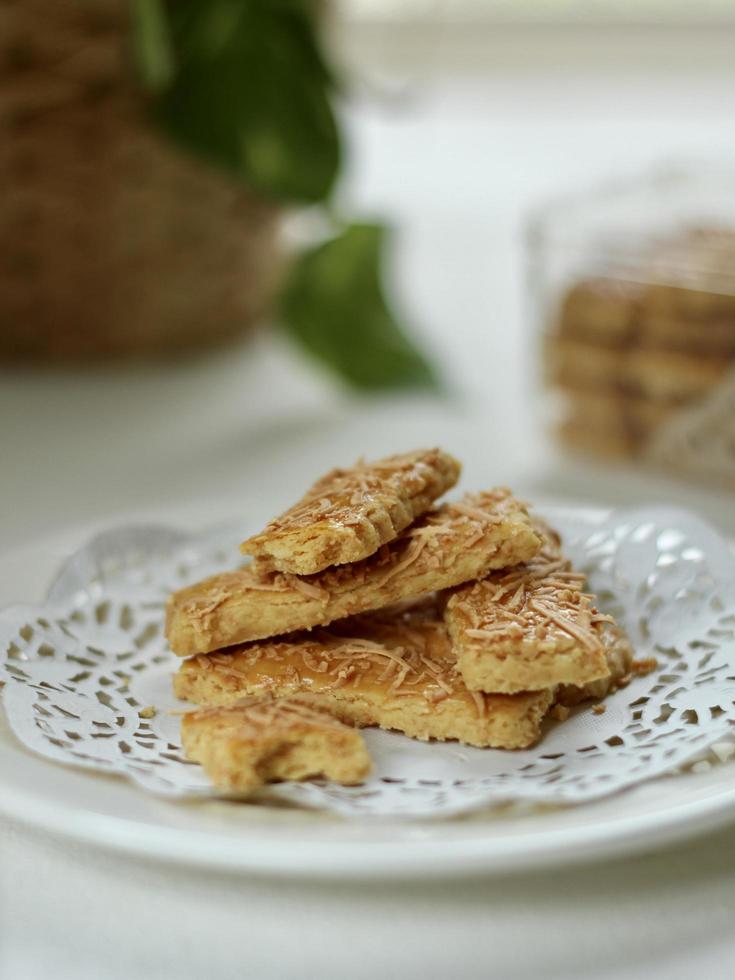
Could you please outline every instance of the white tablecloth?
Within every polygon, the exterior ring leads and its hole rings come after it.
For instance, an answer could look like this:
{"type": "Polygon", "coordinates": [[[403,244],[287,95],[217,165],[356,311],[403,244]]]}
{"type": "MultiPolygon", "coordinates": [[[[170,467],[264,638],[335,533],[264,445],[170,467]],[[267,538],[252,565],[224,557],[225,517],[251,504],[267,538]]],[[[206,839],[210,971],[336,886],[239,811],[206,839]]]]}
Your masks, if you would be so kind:
{"type": "Polygon", "coordinates": [[[735,963],[735,834],[727,832],[660,855],[577,871],[476,882],[459,881],[433,886],[316,886],[185,872],[104,855],[4,826],[1,831],[3,940],[0,976],[9,980],[109,980],[189,978],[323,978],[327,980],[453,976],[475,980],[543,977],[547,980],[593,977],[633,980],[651,976],[680,980],[730,977],[735,963]]]}

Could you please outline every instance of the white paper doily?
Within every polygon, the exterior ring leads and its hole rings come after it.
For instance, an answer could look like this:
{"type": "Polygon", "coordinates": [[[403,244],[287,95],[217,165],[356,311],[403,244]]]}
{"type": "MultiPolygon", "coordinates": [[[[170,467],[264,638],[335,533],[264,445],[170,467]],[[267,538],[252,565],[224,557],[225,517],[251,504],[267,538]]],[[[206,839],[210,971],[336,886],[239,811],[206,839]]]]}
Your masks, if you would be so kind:
{"type": "MultiPolygon", "coordinates": [[[[519,752],[473,749],[453,743],[419,743],[393,733],[369,730],[364,733],[376,764],[374,775],[360,787],[345,788],[321,781],[273,786],[262,797],[331,810],[345,815],[426,816],[457,813],[510,800],[555,804],[590,801],[678,768],[730,734],[735,717],[735,562],[724,540],[690,513],[661,509],[618,513],[598,524],[564,510],[545,514],[562,532],[568,554],[587,573],[603,607],[623,620],[639,657],[656,656],[660,668],[607,699],[605,714],[596,715],[583,705],[564,723],[549,722],[542,742],[533,749],[519,752]]],[[[9,723],[20,741],[36,753],[56,761],[127,777],[145,790],[171,798],[213,795],[200,769],[183,759],[178,741],[178,719],[168,713],[188,706],[172,698],[170,678],[180,661],[168,651],[161,632],[163,604],[170,590],[239,561],[236,543],[245,529],[230,527],[195,537],[161,527],[122,528],[97,537],[63,567],[42,607],[13,607],[0,613],[0,678],[4,679],[3,700],[9,723]],[[138,712],[151,704],[157,709],[153,719],[142,719],[138,712]]]]}

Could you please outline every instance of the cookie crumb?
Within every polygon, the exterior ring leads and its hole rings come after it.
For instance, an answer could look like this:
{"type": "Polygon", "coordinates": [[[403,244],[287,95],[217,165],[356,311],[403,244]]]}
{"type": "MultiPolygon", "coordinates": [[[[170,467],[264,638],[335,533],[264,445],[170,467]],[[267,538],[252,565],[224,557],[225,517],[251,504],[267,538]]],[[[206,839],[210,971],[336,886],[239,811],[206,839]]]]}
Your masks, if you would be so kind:
{"type": "Polygon", "coordinates": [[[571,713],[569,708],[560,704],[556,704],[552,711],[553,717],[558,721],[562,722],[567,720],[571,713]]]}
{"type": "Polygon", "coordinates": [[[658,660],[654,657],[647,657],[649,658],[634,659],[631,665],[632,673],[638,676],[644,676],[655,670],[658,666],[658,660]]]}
{"type": "Polygon", "coordinates": [[[156,716],[157,712],[154,706],[147,706],[138,712],[140,718],[146,719],[150,719],[156,716]]]}
{"type": "Polygon", "coordinates": [[[606,709],[606,705],[599,703],[592,706],[592,713],[596,715],[601,715],[605,713],[606,709]]]}

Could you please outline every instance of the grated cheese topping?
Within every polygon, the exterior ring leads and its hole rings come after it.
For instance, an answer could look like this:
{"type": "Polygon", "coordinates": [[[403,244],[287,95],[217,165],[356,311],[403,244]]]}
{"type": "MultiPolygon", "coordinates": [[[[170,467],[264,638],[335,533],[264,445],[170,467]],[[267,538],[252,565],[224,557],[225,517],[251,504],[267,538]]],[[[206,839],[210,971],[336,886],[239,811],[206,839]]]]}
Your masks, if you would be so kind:
{"type": "Polygon", "coordinates": [[[370,531],[374,521],[400,515],[396,512],[406,512],[392,536],[408,524],[428,503],[417,512],[410,509],[413,498],[425,496],[430,500],[435,499],[457,482],[460,466],[451,456],[436,448],[407,453],[368,463],[360,460],[353,467],[334,469],[318,480],[294,506],[268,523],[263,531],[244,542],[243,550],[253,554],[267,553],[268,538],[285,532],[308,528],[315,523],[327,523],[339,528],[368,522],[370,531]]]}
{"type": "Polygon", "coordinates": [[[458,670],[447,630],[442,620],[439,600],[433,597],[405,607],[395,607],[376,614],[354,617],[330,628],[294,635],[285,640],[256,642],[221,652],[195,657],[196,665],[225,676],[252,679],[261,673],[264,691],[287,677],[300,691],[308,691],[312,686],[321,693],[338,691],[348,686],[357,691],[369,688],[386,696],[419,698],[433,707],[453,698],[462,700],[480,718],[486,717],[488,695],[468,691],[458,670]]]}
{"type": "Polygon", "coordinates": [[[292,589],[321,602],[327,601],[330,595],[341,594],[368,584],[380,590],[414,566],[417,574],[450,566],[462,555],[486,536],[488,529],[495,530],[505,521],[519,514],[518,504],[508,490],[494,490],[478,494],[469,494],[460,502],[447,504],[430,511],[393,541],[383,544],[376,553],[358,562],[330,568],[308,576],[261,571],[256,560],[254,570],[249,565],[241,573],[240,592],[258,589],[286,592],[292,589]],[[465,504],[465,500],[473,501],[471,506],[465,504]],[[468,519],[468,508],[472,516],[468,519]]]}
{"type": "Polygon", "coordinates": [[[268,695],[244,697],[231,706],[202,708],[184,714],[185,724],[209,721],[214,721],[220,730],[244,739],[256,739],[266,734],[271,735],[293,729],[343,730],[345,726],[325,710],[305,703],[296,697],[286,698],[274,698],[268,695]]]}
{"type": "Polygon", "coordinates": [[[585,577],[572,569],[570,562],[562,556],[558,536],[541,527],[545,540],[541,552],[528,562],[510,569],[493,572],[482,582],[460,587],[447,604],[447,619],[452,636],[460,643],[486,645],[524,642],[531,645],[557,640],[574,640],[588,651],[601,651],[603,647],[600,631],[601,624],[613,622],[611,617],[601,614],[594,605],[594,597],[584,592],[585,577]]]}

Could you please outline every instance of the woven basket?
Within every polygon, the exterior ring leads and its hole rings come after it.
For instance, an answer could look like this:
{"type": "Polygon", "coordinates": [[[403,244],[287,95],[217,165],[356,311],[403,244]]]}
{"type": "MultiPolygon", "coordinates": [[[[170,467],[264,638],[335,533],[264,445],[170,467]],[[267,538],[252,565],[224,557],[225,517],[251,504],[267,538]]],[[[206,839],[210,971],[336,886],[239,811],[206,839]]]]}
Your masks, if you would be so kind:
{"type": "Polygon", "coordinates": [[[279,270],[276,209],[225,176],[180,152],[150,127],[129,69],[127,0],[0,0],[0,275],[0,358],[73,359],[167,352],[220,342],[246,329],[265,311],[279,270]]]}

